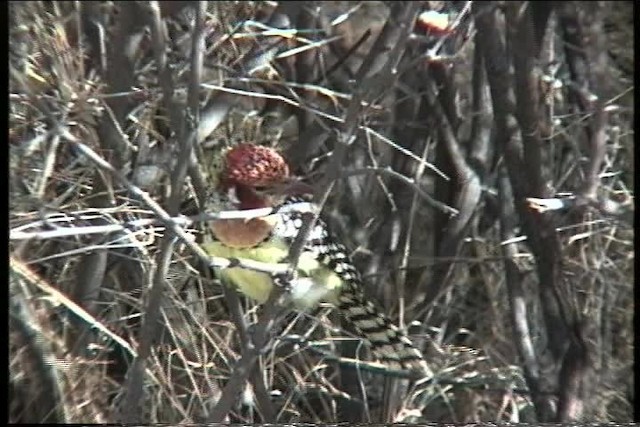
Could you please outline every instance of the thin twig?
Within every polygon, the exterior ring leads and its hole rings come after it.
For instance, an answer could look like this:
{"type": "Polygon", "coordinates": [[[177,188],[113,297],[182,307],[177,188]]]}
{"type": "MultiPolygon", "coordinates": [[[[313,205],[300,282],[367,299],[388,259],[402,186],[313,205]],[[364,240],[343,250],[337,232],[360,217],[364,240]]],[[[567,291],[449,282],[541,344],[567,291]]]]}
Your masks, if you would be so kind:
{"type": "MultiPolygon", "coordinates": [[[[54,225],[60,222],[69,222],[81,220],[89,221],[103,217],[95,215],[77,216],[61,216],[57,213],[46,215],[42,220],[20,226],[10,229],[10,241],[34,239],[41,240],[55,238],[95,234],[104,234],[157,225],[163,221],[154,218],[144,218],[122,223],[90,226],[64,227],[57,227],[53,230],[24,231],[28,229],[54,225]]],[[[183,216],[169,217],[174,224],[182,226],[189,226],[197,222],[224,219],[248,219],[264,217],[275,214],[295,211],[300,212],[308,212],[318,210],[314,204],[305,202],[300,202],[276,208],[263,208],[239,211],[223,211],[215,213],[204,213],[193,216],[183,216]]],[[[158,230],[147,230],[152,233],[158,230]]]]}
{"type": "Polygon", "coordinates": [[[54,286],[49,284],[28,267],[25,263],[11,256],[10,259],[10,265],[11,271],[25,278],[31,284],[36,286],[56,302],[66,307],[69,311],[89,325],[97,330],[115,342],[133,358],[137,356],[137,353],[126,340],[112,332],[102,323],[77,304],[62,293],[54,286]]]}
{"type": "MultiPolygon", "coordinates": [[[[20,352],[23,358],[28,358],[30,362],[27,373],[30,380],[37,378],[38,384],[38,391],[33,395],[29,396],[28,410],[35,410],[35,414],[30,414],[32,421],[47,423],[64,424],[70,421],[68,412],[64,403],[64,387],[61,372],[61,363],[56,360],[56,355],[49,341],[38,323],[36,315],[24,296],[18,291],[16,281],[12,278],[11,283],[12,293],[9,306],[9,314],[10,328],[20,334],[20,352]],[[41,419],[33,419],[39,415],[41,419]]],[[[10,396],[10,401],[16,396],[10,396]]],[[[25,422],[25,418],[20,421],[25,422]]]]}
{"type": "MultiPolygon", "coordinates": [[[[166,66],[166,52],[164,40],[163,25],[158,2],[150,2],[150,8],[153,14],[152,25],[152,33],[155,44],[155,51],[159,69],[160,81],[163,88],[165,105],[170,116],[171,127],[181,138],[182,144],[176,167],[171,176],[171,192],[168,199],[168,211],[173,217],[178,213],[183,196],[183,185],[186,177],[193,148],[197,135],[199,116],[199,96],[198,92],[202,71],[202,58],[204,47],[204,24],[207,2],[199,0],[196,10],[191,60],[191,77],[188,95],[188,111],[184,117],[179,117],[178,112],[173,110],[173,84],[170,70],[166,66]],[[181,129],[177,122],[179,118],[186,120],[181,129]]],[[[175,237],[171,232],[180,228],[173,226],[162,240],[157,259],[158,265],[151,290],[149,294],[142,327],[140,331],[140,341],[139,356],[134,362],[128,373],[127,385],[122,414],[122,420],[129,421],[137,419],[135,412],[142,394],[144,368],[155,336],[156,325],[159,315],[167,273],[171,259],[175,237]]]]}
{"type": "MultiPolygon", "coordinates": [[[[416,215],[418,210],[418,196],[421,195],[419,188],[415,185],[416,190],[413,195],[410,209],[408,217],[407,229],[405,235],[406,236],[401,258],[396,275],[396,282],[399,298],[399,323],[402,327],[405,323],[404,321],[405,307],[405,297],[407,273],[406,271],[409,265],[409,260],[413,233],[416,215]]],[[[411,181],[416,182],[421,178],[424,172],[424,168],[421,164],[416,170],[414,177],[411,181]]],[[[424,148],[422,156],[425,160],[429,150],[430,143],[426,143],[424,148]]]]}
{"type": "MultiPolygon", "coordinates": [[[[401,8],[395,9],[397,15],[389,18],[374,45],[361,65],[356,76],[356,81],[361,83],[356,89],[347,110],[343,124],[331,162],[328,166],[325,182],[319,188],[314,196],[321,210],[328,198],[338,177],[347,147],[354,142],[359,125],[360,112],[362,111],[362,101],[366,101],[366,94],[371,97],[379,95],[373,92],[382,80],[386,80],[387,84],[392,78],[394,69],[406,44],[410,32],[409,25],[417,11],[417,4],[409,3],[401,8]],[[383,46],[387,46],[395,35],[398,39],[383,64],[378,57],[383,46]],[[399,24],[397,29],[395,24],[399,24]]],[[[292,270],[294,272],[303,248],[320,214],[306,214],[303,224],[291,246],[288,257],[292,270]]]]}
{"type": "MultiPolygon", "coordinates": [[[[204,83],[199,85],[204,89],[219,91],[238,95],[279,101],[327,119],[333,122],[344,125],[346,119],[327,113],[281,95],[276,95],[242,90],[209,83],[204,83]]],[[[358,124],[356,129],[362,130],[373,135],[385,143],[390,145],[400,152],[432,170],[444,179],[450,180],[445,174],[429,162],[423,161],[420,157],[367,126],[358,124]]],[[[367,100],[360,99],[359,101],[363,107],[371,105],[367,100]]],[[[350,106],[354,102],[351,96],[351,101],[350,106]]]]}
{"type": "Polygon", "coordinates": [[[415,180],[395,171],[389,167],[364,167],[362,168],[355,169],[340,173],[342,177],[347,177],[371,173],[382,175],[387,175],[402,181],[411,187],[421,197],[429,204],[433,207],[438,209],[447,214],[452,215],[458,215],[459,211],[456,209],[434,199],[427,193],[418,186],[415,180]]]}
{"type": "Polygon", "coordinates": [[[207,418],[207,422],[216,423],[224,422],[226,416],[236,401],[237,397],[252,371],[255,364],[264,347],[268,342],[271,330],[275,324],[283,308],[282,299],[285,293],[283,288],[275,286],[270,295],[269,299],[265,304],[264,309],[256,327],[255,335],[245,343],[246,347],[243,349],[242,356],[234,368],[232,375],[225,386],[219,399],[207,418]]]}

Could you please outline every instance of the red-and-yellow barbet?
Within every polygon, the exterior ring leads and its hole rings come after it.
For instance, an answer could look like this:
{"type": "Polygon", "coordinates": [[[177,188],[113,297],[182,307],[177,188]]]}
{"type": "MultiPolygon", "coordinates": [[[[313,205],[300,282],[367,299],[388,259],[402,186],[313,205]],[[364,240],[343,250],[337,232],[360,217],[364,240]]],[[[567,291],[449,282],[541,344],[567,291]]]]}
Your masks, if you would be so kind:
{"type": "MultiPolygon", "coordinates": [[[[404,333],[389,320],[372,302],[365,298],[362,280],[345,247],[331,236],[324,221],[317,219],[298,262],[296,275],[289,285],[287,298],[297,310],[310,310],[323,301],[335,305],[360,336],[370,343],[373,356],[391,368],[408,370],[423,376],[430,376],[430,371],[421,353],[404,333]]],[[[224,208],[239,210],[262,208],[275,208],[301,200],[292,194],[304,192],[303,186],[290,175],[290,168],[282,156],[273,148],[245,143],[226,150],[222,155],[220,164],[215,167],[218,177],[212,177],[217,186],[217,190],[231,206],[224,208]]],[[[303,211],[275,211],[271,216],[248,219],[221,219],[210,223],[211,234],[201,246],[212,256],[255,260],[259,262],[285,264],[289,249],[303,223],[303,211]]],[[[266,303],[274,287],[273,275],[237,267],[217,270],[217,274],[226,285],[234,287],[244,295],[260,303],[266,303]]]]}

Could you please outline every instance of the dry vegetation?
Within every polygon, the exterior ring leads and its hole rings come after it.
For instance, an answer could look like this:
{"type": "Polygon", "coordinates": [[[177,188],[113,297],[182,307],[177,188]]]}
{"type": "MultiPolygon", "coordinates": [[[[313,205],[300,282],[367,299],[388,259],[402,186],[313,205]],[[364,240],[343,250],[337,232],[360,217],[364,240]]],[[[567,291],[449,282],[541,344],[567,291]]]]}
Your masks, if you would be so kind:
{"type": "Polygon", "coordinates": [[[15,422],[240,422],[527,421],[631,421],[633,405],[633,53],[632,2],[475,2],[261,2],[13,2],[10,6],[10,419],[15,422]],[[287,155],[297,173],[328,197],[322,214],[352,250],[353,259],[367,278],[368,292],[393,318],[404,323],[431,363],[436,377],[420,385],[378,366],[353,364],[369,354],[329,306],[310,313],[286,313],[269,318],[266,310],[225,291],[194,256],[189,243],[200,238],[201,223],[193,223],[175,240],[167,218],[208,200],[207,160],[218,149],[241,141],[276,145],[287,155]],[[450,27],[438,31],[414,24],[416,15],[428,9],[451,16],[450,27]]]}

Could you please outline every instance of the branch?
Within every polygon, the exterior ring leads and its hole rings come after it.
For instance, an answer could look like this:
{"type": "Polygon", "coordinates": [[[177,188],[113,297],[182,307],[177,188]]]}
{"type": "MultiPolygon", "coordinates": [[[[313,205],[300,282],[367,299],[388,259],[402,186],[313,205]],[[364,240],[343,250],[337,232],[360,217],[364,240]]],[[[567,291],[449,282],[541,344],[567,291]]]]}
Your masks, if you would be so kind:
{"type": "Polygon", "coordinates": [[[512,2],[507,5],[507,25],[509,41],[513,43],[514,78],[513,85],[516,97],[516,108],[515,115],[521,131],[523,146],[524,172],[529,181],[527,195],[544,197],[549,192],[546,187],[542,169],[544,165],[542,159],[542,142],[538,125],[539,111],[538,75],[534,65],[537,60],[534,56],[535,48],[530,4],[523,2],[512,2]]]}
{"type": "Polygon", "coordinates": [[[278,318],[283,306],[283,298],[285,294],[284,288],[275,285],[270,295],[269,299],[265,304],[254,334],[251,339],[244,343],[245,347],[242,352],[242,356],[234,368],[232,375],[225,386],[219,399],[207,418],[207,422],[214,423],[219,423],[224,422],[227,415],[236,401],[237,397],[252,371],[258,359],[269,339],[270,333],[278,318]]]}
{"type": "MultiPolygon", "coordinates": [[[[84,214],[72,214],[68,215],[56,213],[46,215],[42,220],[12,228],[10,232],[10,241],[14,241],[34,239],[42,240],[54,238],[95,234],[106,234],[114,232],[131,230],[154,225],[162,224],[162,220],[155,218],[145,218],[122,223],[71,227],[59,227],[54,224],[61,222],[67,223],[80,220],[89,221],[102,218],[105,211],[101,209],[92,214],[90,209],[84,214]],[[53,230],[24,231],[27,229],[46,226],[53,227],[53,230]]],[[[317,206],[311,203],[299,202],[275,208],[264,208],[236,211],[223,211],[212,213],[204,213],[192,216],[177,216],[168,218],[176,225],[189,226],[197,222],[225,219],[249,219],[263,217],[276,214],[294,211],[311,212],[317,210],[317,206]]],[[[148,232],[156,232],[151,228],[148,232]]]]}
{"type": "MultiPolygon", "coordinates": [[[[402,5],[394,4],[391,9],[391,14],[367,56],[364,60],[356,74],[355,81],[359,83],[348,106],[341,132],[323,183],[318,188],[314,197],[321,210],[326,202],[340,173],[347,147],[355,140],[362,108],[362,101],[368,102],[375,96],[379,95],[378,90],[389,89],[397,76],[395,68],[405,48],[409,35],[413,28],[414,19],[418,9],[418,3],[410,2],[402,5]],[[390,46],[394,46],[386,57],[380,54],[390,46]]],[[[303,248],[320,214],[316,213],[306,215],[303,224],[291,246],[288,258],[294,272],[303,248]]]]}
{"type": "MultiPolygon", "coordinates": [[[[540,366],[535,353],[531,332],[529,328],[525,289],[522,282],[523,276],[520,272],[515,261],[517,253],[516,242],[508,244],[501,245],[503,253],[510,312],[516,348],[523,362],[525,378],[528,386],[531,391],[531,395],[536,407],[543,403],[541,393],[543,388],[540,383],[540,366]]],[[[500,235],[502,241],[508,241],[513,239],[515,235],[514,230],[517,225],[517,215],[513,208],[513,197],[508,177],[502,166],[498,176],[500,211],[500,235]]]]}
{"type": "Polygon", "coordinates": [[[458,210],[436,200],[418,186],[415,180],[395,171],[389,167],[364,167],[357,169],[351,170],[341,173],[341,177],[348,177],[371,173],[378,175],[386,175],[397,179],[403,182],[409,186],[430,205],[446,214],[453,216],[460,214],[458,210]]]}

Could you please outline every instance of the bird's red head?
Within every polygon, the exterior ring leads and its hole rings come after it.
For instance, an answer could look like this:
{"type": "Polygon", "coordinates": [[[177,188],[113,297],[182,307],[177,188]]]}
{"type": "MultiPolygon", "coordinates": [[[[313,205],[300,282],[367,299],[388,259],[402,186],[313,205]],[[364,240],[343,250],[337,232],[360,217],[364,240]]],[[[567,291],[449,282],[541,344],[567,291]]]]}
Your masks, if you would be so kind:
{"type": "Polygon", "coordinates": [[[280,154],[272,148],[245,143],[237,146],[229,150],[226,155],[225,169],[223,173],[226,180],[231,184],[235,184],[244,185],[252,187],[266,187],[284,182],[289,176],[289,169],[287,164],[280,154]]]}
{"type": "Polygon", "coordinates": [[[273,148],[246,143],[232,148],[226,153],[223,172],[221,178],[222,191],[234,191],[239,204],[238,209],[251,209],[274,206],[273,196],[291,194],[295,192],[309,192],[299,190],[299,185],[289,185],[295,182],[290,176],[289,168],[283,157],[273,148]]]}

